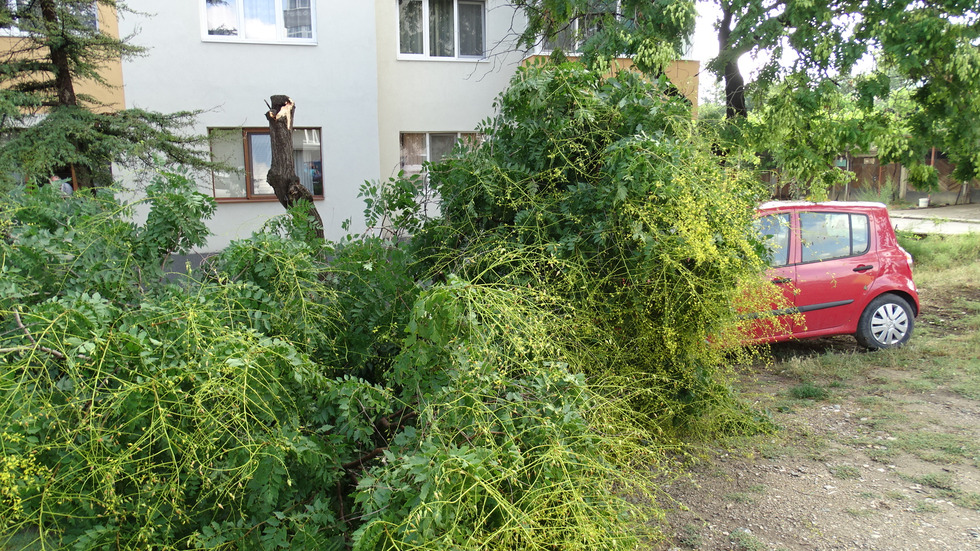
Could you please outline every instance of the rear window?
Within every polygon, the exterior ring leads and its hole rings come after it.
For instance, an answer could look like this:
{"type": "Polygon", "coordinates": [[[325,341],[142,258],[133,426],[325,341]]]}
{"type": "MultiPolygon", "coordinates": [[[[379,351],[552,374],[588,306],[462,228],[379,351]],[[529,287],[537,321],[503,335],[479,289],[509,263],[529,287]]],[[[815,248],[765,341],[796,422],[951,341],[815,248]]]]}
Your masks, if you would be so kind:
{"type": "Polygon", "coordinates": [[[802,262],[813,262],[859,255],[867,252],[869,248],[869,223],[868,216],[863,214],[820,212],[800,212],[800,218],[802,249],[802,262]]]}

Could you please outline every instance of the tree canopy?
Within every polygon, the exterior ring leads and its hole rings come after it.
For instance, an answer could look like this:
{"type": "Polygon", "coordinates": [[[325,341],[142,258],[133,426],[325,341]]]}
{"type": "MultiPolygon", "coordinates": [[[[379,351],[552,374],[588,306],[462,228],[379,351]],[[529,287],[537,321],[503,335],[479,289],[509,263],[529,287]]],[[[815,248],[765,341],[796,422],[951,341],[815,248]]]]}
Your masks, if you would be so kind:
{"type": "Polygon", "coordinates": [[[98,9],[118,14],[126,11],[125,5],[115,0],[29,0],[0,4],[0,27],[11,31],[7,41],[12,45],[0,61],[0,137],[5,145],[0,151],[0,182],[16,179],[43,183],[51,176],[70,168],[77,188],[104,185],[111,181],[110,163],[136,168],[160,164],[199,167],[211,166],[203,137],[187,136],[183,130],[195,116],[194,112],[159,113],[137,109],[116,109],[78,91],[80,82],[109,87],[102,73],[108,63],[143,53],[144,49],[109,35],[98,24],[98,9]]]}
{"type": "MultiPolygon", "coordinates": [[[[980,175],[980,45],[980,13],[975,2],[964,0],[903,0],[882,3],[851,0],[812,2],[805,0],[715,0],[720,16],[716,23],[720,52],[706,67],[724,81],[727,117],[737,123],[753,112],[754,123],[739,133],[739,141],[759,151],[768,150],[778,164],[806,166],[809,175],[795,175],[828,182],[834,178],[812,174],[816,170],[830,170],[834,156],[873,145],[884,162],[900,162],[909,168],[912,182],[926,187],[937,180],[934,171],[925,165],[926,152],[934,146],[944,151],[956,166],[955,178],[966,181],[980,175]],[[736,62],[746,54],[767,60],[753,81],[747,83],[736,62]],[[798,147],[772,151],[772,131],[799,134],[798,147]],[[810,145],[804,137],[813,130],[814,117],[827,119],[831,126],[844,125],[838,130],[830,130],[810,145]],[[845,121],[836,119],[833,112],[845,101],[853,114],[845,121]]],[[[530,21],[525,40],[530,41],[534,32],[556,44],[555,37],[566,28],[580,29],[579,44],[587,63],[622,55],[637,56],[641,70],[657,72],[644,61],[653,60],[640,46],[653,43],[678,45],[691,38],[691,28],[677,14],[691,14],[695,4],[689,0],[603,2],[598,0],[530,0],[520,3],[530,21]],[[596,17],[601,12],[601,23],[584,26],[573,23],[596,17]]]]}

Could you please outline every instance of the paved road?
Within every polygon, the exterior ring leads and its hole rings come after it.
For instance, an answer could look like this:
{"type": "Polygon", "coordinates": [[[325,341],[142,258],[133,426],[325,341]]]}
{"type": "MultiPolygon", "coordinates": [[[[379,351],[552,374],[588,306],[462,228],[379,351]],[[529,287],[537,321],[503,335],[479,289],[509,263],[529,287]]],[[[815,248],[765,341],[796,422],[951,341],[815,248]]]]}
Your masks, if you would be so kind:
{"type": "Polygon", "coordinates": [[[892,223],[897,230],[909,231],[917,233],[931,233],[954,234],[980,233],[980,204],[970,204],[966,205],[956,205],[922,208],[894,210],[890,211],[890,216],[892,223]]]}

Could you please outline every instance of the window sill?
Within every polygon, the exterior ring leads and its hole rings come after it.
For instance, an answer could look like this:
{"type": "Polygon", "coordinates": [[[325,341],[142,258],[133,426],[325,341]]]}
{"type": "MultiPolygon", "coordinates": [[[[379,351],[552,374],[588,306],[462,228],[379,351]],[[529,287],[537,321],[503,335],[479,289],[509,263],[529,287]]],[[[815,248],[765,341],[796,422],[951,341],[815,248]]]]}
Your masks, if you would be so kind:
{"type": "Polygon", "coordinates": [[[211,43],[241,44],[262,45],[275,45],[298,46],[318,46],[317,39],[289,40],[261,40],[234,38],[219,38],[211,36],[202,37],[202,42],[211,43]]]}
{"type": "MultiPolygon", "coordinates": [[[[241,197],[225,197],[221,198],[215,197],[216,203],[229,204],[252,203],[262,203],[279,202],[275,196],[262,196],[260,197],[247,198],[241,197]]],[[[314,196],[313,200],[315,202],[324,200],[324,196],[314,196]]]]}
{"type": "Polygon", "coordinates": [[[425,56],[398,54],[395,60],[402,61],[438,62],[463,63],[487,63],[491,60],[487,57],[447,57],[425,56]]]}

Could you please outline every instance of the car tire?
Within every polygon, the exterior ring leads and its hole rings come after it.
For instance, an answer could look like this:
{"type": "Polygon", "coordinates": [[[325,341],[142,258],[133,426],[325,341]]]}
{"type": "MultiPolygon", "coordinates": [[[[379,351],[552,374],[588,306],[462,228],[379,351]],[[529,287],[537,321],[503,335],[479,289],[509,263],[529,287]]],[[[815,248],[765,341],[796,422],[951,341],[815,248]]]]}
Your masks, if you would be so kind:
{"type": "Polygon", "coordinates": [[[894,294],[884,294],[872,300],[861,314],[855,336],[860,345],[870,349],[880,349],[900,347],[908,341],[911,336],[914,325],[914,316],[912,308],[904,298],[894,294]]]}

